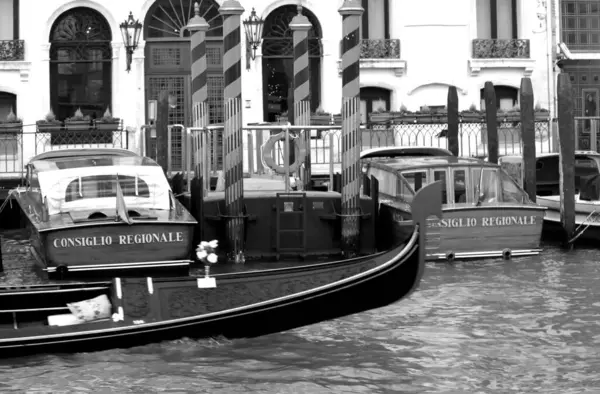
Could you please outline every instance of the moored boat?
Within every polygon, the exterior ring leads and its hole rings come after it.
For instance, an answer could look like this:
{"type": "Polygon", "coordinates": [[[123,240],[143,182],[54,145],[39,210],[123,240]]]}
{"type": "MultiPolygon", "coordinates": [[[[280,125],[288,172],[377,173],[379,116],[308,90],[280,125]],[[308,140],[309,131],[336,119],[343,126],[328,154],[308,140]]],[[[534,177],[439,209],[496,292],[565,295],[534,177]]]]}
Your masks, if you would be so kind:
{"type": "MultiPolygon", "coordinates": [[[[230,338],[255,336],[285,330],[387,305],[406,297],[419,285],[424,269],[424,244],[426,233],[426,218],[432,215],[441,216],[441,184],[434,183],[421,189],[412,200],[412,220],[403,223],[409,231],[408,238],[384,252],[343,260],[331,261],[275,263],[269,268],[255,269],[251,263],[239,265],[237,271],[212,274],[192,271],[184,277],[115,278],[109,281],[83,282],[50,280],[43,277],[26,285],[11,285],[11,266],[5,262],[5,275],[0,278],[0,300],[3,306],[0,312],[0,358],[34,352],[50,352],[88,351],[106,348],[125,347],[186,336],[195,337],[222,335],[230,338]]],[[[271,211],[271,201],[263,205],[271,211]]]]}
{"type": "Polygon", "coordinates": [[[162,169],[156,162],[126,150],[112,149],[80,149],[52,151],[33,157],[27,166],[26,185],[11,192],[11,197],[17,201],[31,233],[32,248],[35,255],[49,273],[56,273],[62,276],[72,272],[114,270],[142,270],[158,268],[178,268],[187,269],[191,261],[193,234],[197,222],[193,217],[174,196],[162,169]]]}
{"type": "Polygon", "coordinates": [[[362,165],[365,173],[378,179],[381,203],[380,224],[389,231],[381,231],[388,236],[380,241],[385,244],[393,242],[396,237],[404,237],[403,228],[396,223],[410,217],[410,202],[421,188],[434,181],[443,181],[443,217],[436,221],[430,221],[427,245],[427,255],[430,260],[450,260],[468,258],[503,257],[534,255],[539,253],[544,212],[545,208],[531,202],[521,187],[505,172],[498,165],[471,158],[459,158],[449,155],[435,156],[428,152],[406,151],[394,156],[384,152],[381,159],[375,154],[362,165]]]}
{"type": "MultiPolygon", "coordinates": [[[[575,181],[575,221],[576,229],[575,233],[570,241],[599,241],[600,234],[600,153],[593,151],[587,151],[577,150],[575,154],[575,165],[574,169],[575,181]]],[[[547,208],[544,219],[544,236],[549,239],[562,237],[563,233],[560,215],[560,189],[559,152],[540,154],[536,159],[536,203],[547,208]]],[[[515,177],[522,177],[522,157],[517,155],[500,157],[499,162],[507,168],[514,167],[515,177]]]]}

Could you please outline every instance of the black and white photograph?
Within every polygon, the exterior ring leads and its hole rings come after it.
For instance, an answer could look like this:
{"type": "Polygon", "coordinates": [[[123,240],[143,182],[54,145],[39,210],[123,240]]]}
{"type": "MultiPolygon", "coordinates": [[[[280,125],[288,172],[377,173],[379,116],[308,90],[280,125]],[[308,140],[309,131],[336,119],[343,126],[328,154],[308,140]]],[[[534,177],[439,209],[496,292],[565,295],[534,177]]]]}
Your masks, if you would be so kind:
{"type": "Polygon", "coordinates": [[[600,158],[600,0],[46,0],[0,0],[0,394],[135,393],[356,393],[522,393],[567,394],[600,393],[600,158]]]}

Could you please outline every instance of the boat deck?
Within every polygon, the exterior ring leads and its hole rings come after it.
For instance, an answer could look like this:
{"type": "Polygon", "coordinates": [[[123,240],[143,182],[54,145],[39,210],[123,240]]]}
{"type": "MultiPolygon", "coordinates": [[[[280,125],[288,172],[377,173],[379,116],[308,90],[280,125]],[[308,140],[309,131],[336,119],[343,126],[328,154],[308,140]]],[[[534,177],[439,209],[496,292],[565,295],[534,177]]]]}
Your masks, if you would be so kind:
{"type": "MultiPolygon", "coordinates": [[[[3,270],[0,274],[0,288],[24,288],[42,285],[74,284],[95,282],[108,283],[111,279],[105,276],[101,277],[90,276],[83,278],[75,277],[65,280],[50,279],[32,254],[28,236],[25,230],[12,230],[10,231],[0,232],[0,247],[2,248],[3,270]]],[[[211,267],[211,275],[222,275],[268,269],[295,267],[338,260],[340,259],[331,257],[325,258],[314,258],[303,260],[284,260],[273,262],[258,262],[250,261],[243,264],[237,264],[220,262],[211,267]]],[[[189,271],[189,277],[204,277],[204,266],[200,264],[191,264],[189,271]]],[[[177,276],[185,276],[185,271],[178,271],[177,276]]],[[[153,276],[165,276],[164,272],[158,272],[153,276]]],[[[116,272],[113,276],[121,276],[116,272]]]]}

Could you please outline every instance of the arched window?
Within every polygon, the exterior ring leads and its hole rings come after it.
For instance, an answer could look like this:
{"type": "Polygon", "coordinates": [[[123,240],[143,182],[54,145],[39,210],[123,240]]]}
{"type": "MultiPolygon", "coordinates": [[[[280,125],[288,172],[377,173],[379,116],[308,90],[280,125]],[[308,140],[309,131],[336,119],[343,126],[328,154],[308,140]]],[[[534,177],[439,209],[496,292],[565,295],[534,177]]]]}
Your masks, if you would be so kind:
{"type": "Polygon", "coordinates": [[[64,119],[72,116],[79,107],[85,115],[95,118],[100,118],[105,110],[111,106],[112,95],[111,86],[112,67],[111,30],[107,21],[99,12],[89,8],[79,7],[68,10],[56,19],[52,27],[49,39],[51,44],[50,51],[50,91],[51,105],[58,119],[64,119]]]}
{"type": "MultiPolygon", "coordinates": [[[[512,87],[499,85],[494,87],[496,98],[496,105],[497,109],[508,110],[512,109],[518,105],[519,93],[519,89],[512,87]]],[[[484,91],[483,87],[480,91],[481,109],[485,109],[485,100],[484,91]]]]}
{"type": "MultiPolygon", "coordinates": [[[[293,89],[291,89],[293,77],[293,31],[288,27],[291,21],[298,13],[297,5],[292,4],[277,8],[267,16],[263,29],[262,53],[263,57],[263,95],[264,117],[265,121],[275,121],[277,116],[288,110],[288,106],[293,100],[293,89]]],[[[303,8],[302,12],[308,19],[312,25],[309,35],[309,64],[311,99],[311,110],[315,111],[320,105],[320,71],[322,51],[321,44],[322,30],[316,17],[310,10],[303,8]]]]}
{"type": "MultiPolygon", "coordinates": [[[[146,19],[147,29],[146,39],[180,39],[182,29],[194,15],[194,1],[184,1],[160,0],[155,2],[146,19]]],[[[200,14],[207,22],[210,26],[206,34],[207,38],[214,37],[221,38],[223,34],[223,26],[222,17],[218,11],[219,5],[213,0],[208,1],[204,0],[199,2],[200,14]]],[[[191,33],[185,29],[183,37],[189,37],[191,33]]]]}

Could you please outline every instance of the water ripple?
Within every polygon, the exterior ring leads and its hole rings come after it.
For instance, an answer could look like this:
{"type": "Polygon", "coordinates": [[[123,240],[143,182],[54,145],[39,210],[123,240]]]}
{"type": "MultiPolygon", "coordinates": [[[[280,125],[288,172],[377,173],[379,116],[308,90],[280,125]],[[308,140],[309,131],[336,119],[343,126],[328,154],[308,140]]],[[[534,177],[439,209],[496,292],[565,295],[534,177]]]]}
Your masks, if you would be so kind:
{"type": "MultiPolygon", "coordinates": [[[[395,393],[593,393],[600,389],[600,288],[598,284],[600,273],[596,249],[579,249],[567,253],[549,248],[538,257],[428,265],[421,287],[408,300],[383,308],[287,332],[254,339],[230,340],[219,338],[200,340],[183,339],[130,349],[68,355],[41,356],[0,361],[0,393],[395,393]]],[[[15,238],[8,252],[27,258],[26,242],[15,238]]]]}

